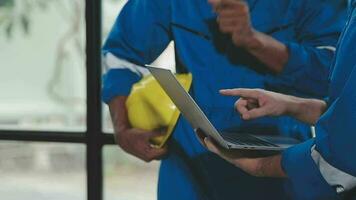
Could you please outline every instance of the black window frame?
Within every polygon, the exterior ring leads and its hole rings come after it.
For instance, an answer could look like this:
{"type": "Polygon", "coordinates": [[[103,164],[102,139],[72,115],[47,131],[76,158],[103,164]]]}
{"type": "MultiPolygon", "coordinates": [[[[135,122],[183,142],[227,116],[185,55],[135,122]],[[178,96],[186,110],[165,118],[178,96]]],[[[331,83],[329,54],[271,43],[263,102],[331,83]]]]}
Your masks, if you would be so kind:
{"type": "Polygon", "coordinates": [[[116,143],[112,134],[104,133],[102,127],[102,114],[101,91],[101,78],[102,74],[101,59],[101,8],[102,0],[85,0],[86,42],[86,81],[87,113],[86,126],[87,128],[85,132],[38,131],[6,130],[0,130],[0,140],[21,141],[67,143],[74,143],[86,145],[86,166],[87,188],[87,200],[103,200],[103,169],[102,150],[104,145],[116,143]]]}

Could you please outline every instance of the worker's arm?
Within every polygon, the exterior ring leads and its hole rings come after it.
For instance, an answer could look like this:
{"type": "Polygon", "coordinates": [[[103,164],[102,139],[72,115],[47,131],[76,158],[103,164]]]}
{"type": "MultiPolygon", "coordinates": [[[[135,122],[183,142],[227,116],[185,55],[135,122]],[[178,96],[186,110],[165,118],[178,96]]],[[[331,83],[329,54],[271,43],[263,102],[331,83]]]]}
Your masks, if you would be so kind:
{"type": "Polygon", "coordinates": [[[163,148],[159,149],[152,146],[150,140],[154,137],[161,136],[165,132],[151,131],[146,131],[138,129],[131,128],[130,124],[128,120],[127,112],[125,104],[127,97],[123,96],[119,96],[111,100],[109,104],[110,111],[114,129],[115,131],[115,138],[118,145],[125,151],[147,162],[157,159],[159,159],[166,155],[167,151],[167,148],[163,148]]]}
{"type": "Polygon", "coordinates": [[[243,48],[253,55],[269,69],[272,73],[266,77],[266,86],[281,91],[289,91],[290,93],[305,94],[315,97],[324,97],[327,92],[329,71],[338,39],[346,20],[346,3],[342,1],[329,0],[325,1],[297,1],[293,2],[295,17],[291,28],[295,29],[297,40],[280,41],[271,36],[257,30],[251,22],[249,7],[246,1],[238,0],[209,0],[215,9],[218,15],[217,21],[222,32],[231,35],[233,43],[238,47],[243,48]]]}
{"type": "MultiPolygon", "coordinates": [[[[232,154],[221,151],[219,147],[209,140],[205,139],[208,148],[252,175],[258,176],[279,177],[283,177],[287,176],[289,182],[288,186],[292,188],[293,199],[313,200],[340,199],[356,188],[356,161],[352,155],[356,155],[356,147],[355,143],[356,139],[356,65],[354,57],[356,54],[355,48],[356,28],[356,0],[353,1],[353,12],[340,44],[335,61],[334,71],[332,75],[329,95],[330,99],[329,106],[316,124],[316,138],[294,146],[286,150],[280,155],[254,159],[246,156],[243,159],[240,152],[237,158],[232,154]]],[[[261,101],[249,108],[253,109],[257,106],[265,107],[268,102],[261,101]]]]}
{"type": "Polygon", "coordinates": [[[233,43],[238,47],[244,48],[252,54],[268,67],[272,71],[278,73],[282,71],[284,66],[287,62],[289,53],[287,47],[282,43],[269,36],[262,33],[254,29],[251,23],[250,18],[249,8],[248,4],[244,1],[240,0],[210,0],[210,2],[213,6],[218,15],[217,19],[219,26],[220,30],[224,33],[230,34],[232,38],[233,43]]]}
{"type": "Polygon", "coordinates": [[[103,47],[103,63],[106,71],[103,80],[103,88],[102,93],[104,102],[109,103],[115,96],[128,96],[131,90],[132,85],[141,79],[143,75],[148,74],[148,70],[143,65],[151,63],[165,50],[171,40],[170,35],[170,5],[169,1],[161,0],[129,0],[121,11],[103,47]]]}
{"type": "Polygon", "coordinates": [[[282,160],[282,165],[284,170],[288,176],[295,195],[297,199],[317,200],[330,199],[341,199],[342,195],[347,195],[348,192],[356,187],[356,162],[353,156],[356,152],[356,122],[356,67],[355,63],[351,62],[354,66],[350,76],[347,81],[340,94],[330,105],[329,109],[325,113],[318,122],[316,126],[316,137],[315,139],[288,149],[283,153],[282,160]]]}
{"type": "Polygon", "coordinates": [[[160,149],[154,148],[150,143],[150,139],[162,133],[158,132],[151,132],[132,128],[129,123],[125,104],[127,97],[130,93],[133,84],[139,81],[145,73],[149,71],[143,67],[145,64],[153,62],[163,51],[166,47],[171,39],[169,34],[170,6],[169,1],[161,0],[130,0],[123,8],[115,23],[103,48],[103,61],[106,71],[103,80],[102,97],[104,102],[108,104],[109,106],[114,128],[116,141],[121,148],[127,152],[145,161],[149,161],[162,158],[167,152],[166,148],[160,149]]]}
{"type": "MultiPolygon", "coordinates": [[[[263,63],[272,71],[277,74],[282,72],[287,63],[289,59],[289,51],[286,45],[270,36],[260,32],[253,30],[252,36],[251,40],[257,45],[247,46],[246,45],[246,49],[263,63]]],[[[236,36],[232,39],[237,44],[240,37],[236,36]]]]}
{"type": "Polygon", "coordinates": [[[239,96],[240,98],[235,104],[236,109],[241,115],[244,120],[249,120],[269,116],[277,116],[288,115],[301,121],[308,124],[314,125],[319,119],[326,109],[327,105],[324,101],[315,99],[305,99],[292,96],[288,95],[281,94],[260,89],[230,89],[228,90],[221,90],[221,94],[231,96],[239,96]]]}
{"type": "MultiPolygon", "coordinates": [[[[288,149],[281,154],[265,157],[257,157],[249,152],[238,150],[227,150],[219,146],[210,138],[203,138],[204,143],[209,150],[217,154],[237,167],[254,176],[263,177],[288,178],[295,199],[317,200],[332,199],[337,199],[356,187],[356,162],[353,156],[356,152],[356,122],[356,64],[353,69],[340,94],[333,102],[325,113],[321,117],[316,125],[316,129],[317,133],[316,138],[294,146],[288,149]]],[[[293,99],[293,97],[273,93],[269,94],[265,91],[239,89],[237,90],[224,91],[225,94],[236,94],[243,97],[245,102],[237,105],[243,116],[245,115],[254,117],[263,116],[267,113],[275,116],[287,113],[288,107],[296,105],[299,100],[292,100],[287,104],[288,99],[293,99]]],[[[308,109],[313,109],[311,105],[320,103],[314,102],[310,102],[309,106],[303,108],[297,106],[291,110],[300,114],[308,109]]],[[[313,114],[311,111],[305,114],[313,114]]],[[[309,117],[304,115],[305,119],[309,117]]]]}

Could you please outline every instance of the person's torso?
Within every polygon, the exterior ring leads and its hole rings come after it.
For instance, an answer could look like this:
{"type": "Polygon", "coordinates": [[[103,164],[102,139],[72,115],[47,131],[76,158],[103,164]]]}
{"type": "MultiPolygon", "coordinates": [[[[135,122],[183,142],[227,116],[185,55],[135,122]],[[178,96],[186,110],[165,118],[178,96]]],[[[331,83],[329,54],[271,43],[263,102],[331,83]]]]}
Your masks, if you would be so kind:
{"type": "MultiPolygon", "coordinates": [[[[234,47],[229,36],[220,33],[216,21],[216,16],[213,12],[211,7],[206,0],[173,0],[171,8],[172,15],[171,26],[176,52],[177,63],[193,74],[193,83],[190,93],[209,119],[218,130],[230,129],[239,132],[245,132],[257,134],[277,134],[295,137],[301,139],[309,138],[309,127],[288,117],[272,118],[266,118],[250,121],[241,120],[240,115],[234,111],[234,104],[238,97],[224,97],[218,94],[219,89],[228,88],[259,88],[270,89],[267,78],[273,76],[258,60],[241,49],[234,47]]],[[[181,116],[170,142],[171,155],[162,162],[159,191],[159,199],[165,199],[172,193],[180,193],[175,196],[169,196],[173,199],[187,198],[192,199],[287,199],[286,195],[283,189],[283,180],[252,177],[218,157],[208,152],[201,146],[188,122],[181,116]],[[175,183],[174,188],[170,187],[171,182],[175,183]],[[201,190],[200,195],[195,192],[201,190]],[[194,192],[198,196],[193,197],[194,192]]],[[[299,10],[293,0],[278,1],[274,0],[249,0],[252,23],[257,30],[270,35],[279,40],[294,42],[298,39],[294,24],[299,10]]]]}
{"type": "MultiPolygon", "coordinates": [[[[354,167],[349,167],[356,165],[355,159],[345,159],[345,152],[349,155],[353,155],[354,153],[355,130],[352,128],[356,118],[356,92],[350,92],[349,87],[356,87],[356,80],[350,78],[350,75],[356,71],[356,39],[356,0],[351,0],[350,17],[340,38],[336,53],[332,71],[330,75],[329,102],[328,100],[329,107],[327,111],[320,119],[317,124],[317,133],[319,137],[318,150],[331,165],[339,167],[342,165],[342,169],[353,170],[348,174],[355,174],[354,167]],[[343,101],[339,101],[341,96],[343,101]]],[[[356,188],[344,194],[344,200],[356,200],[356,188]]]]}
{"type": "Polygon", "coordinates": [[[338,48],[335,57],[335,59],[331,75],[330,76],[330,84],[331,86],[329,90],[330,95],[328,96],[331,104],[339,96],[349,77],[356,64],[356,51],[354,37],[351,36],[356,35],[356,30],[354,27],[356,24],[356,14],[355,9],[356,5],[356,1],[352,0],[351,16],[350,17],[346,24],[345,30],[344,31],[340,38],[338,48]]]}
{"type": "MultiPolygon", "coordinates": [[[[268,71],[265,66],[254,57],[241,48],[236,48],[232,42],[229,35],[223,34],[219,31],[216,21],[216,17],[207,1],[203,0],[189,1],[190,0],[172,1],[172,13],[171,26],[176,47],[177,64],[181,65],[193,74],[193,85],[191,91],[193,97],[209,118],[219,130],[226,129],[243,127],[243,131],[250,131],[263,134],[261,131],[279,134],[287,134],[296,137],[306,139],[309,135],[297,135],[304,131],[298,130],[299,124],[294,121],[284,117],[278,118],[266,118],[247,122],[241,120],[239,115],[233,111],[233,106],[238,97],[224,97],[220,95],[218,91],[225,88],[263,88],[269,90],[274,90],[269,85],[269,81],[272,77],[279,78],[268,71]]],[[[295,28],[295,19],[299,13],[294,1],[281,1],[269,0],[263,1],[253,0],[249,0],[252,24],[255,29],[268,34],[280,41],[296,42],[297,38],[297,34],[295,28]]]]}

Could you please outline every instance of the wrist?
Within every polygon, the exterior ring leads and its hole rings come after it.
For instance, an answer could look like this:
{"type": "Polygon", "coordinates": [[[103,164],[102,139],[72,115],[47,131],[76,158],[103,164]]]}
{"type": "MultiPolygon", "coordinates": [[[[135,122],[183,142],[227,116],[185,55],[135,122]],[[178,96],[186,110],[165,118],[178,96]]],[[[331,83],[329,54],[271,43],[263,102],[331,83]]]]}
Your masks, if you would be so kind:
{"type": "Polygon", "coordinates": [[[263,36],[262,33],[259,32],[254,29],[252,29],[250,35],[246,41],[246,43],[245,47],[248,51],[252,51],[254,52],[263,50],[264,46],[263,40],[263,36]]]}
{"type": "Polygon", "coordinates": [[[281,161],[281,155],[274,155],[276,156],[271,156],[264,158],[261,159],[259,170],[260,171],[258,175],[260,177],[268,177],[281,178],[285,178],[286,176],[286,174],[282,168],[281,161]]]}
{"type": "Polygon", "coordinates": [[[115,132],[118,134],[130,128],[131,128],[128,117],[127,109],[126,108],[126,103],[127,97],[125,96],[121,96],[114,98],[109,104],[109,108],[112,121],[115,132]]]}
{"type": "Polygon", "coordinates": [[[285,114],[284,112],[284,114],[295,118],[295,117],[299,115],[300,112],[303,112],[304,108],[305,102],[303,99],[296,97],[292,96],[288,96],[288,100],[286,104],[285,114]]]}

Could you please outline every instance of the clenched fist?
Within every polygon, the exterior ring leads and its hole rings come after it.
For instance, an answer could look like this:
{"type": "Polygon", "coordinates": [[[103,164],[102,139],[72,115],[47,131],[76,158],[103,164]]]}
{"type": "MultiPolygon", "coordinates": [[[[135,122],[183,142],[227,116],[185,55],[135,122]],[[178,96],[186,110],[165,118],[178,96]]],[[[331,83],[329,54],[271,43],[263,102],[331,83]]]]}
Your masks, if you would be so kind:
{"type": "Polygon", "coordinates": [[[259,32],[254,29],[251,24],[249,6],[245,1],[241,0],[209,0],[209,2],[213,7],[218,16],[217,21],[221,32],[231,35],[233,43],[238,47],[250,49],[254,49],[259,48],[263,45],[258,39],[259,32]]]}

